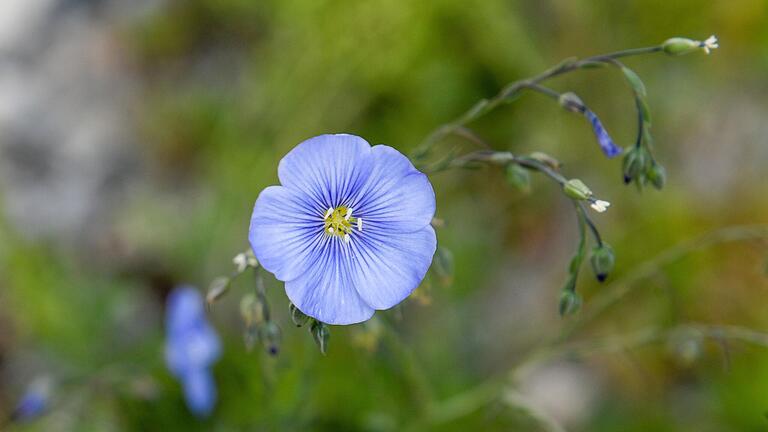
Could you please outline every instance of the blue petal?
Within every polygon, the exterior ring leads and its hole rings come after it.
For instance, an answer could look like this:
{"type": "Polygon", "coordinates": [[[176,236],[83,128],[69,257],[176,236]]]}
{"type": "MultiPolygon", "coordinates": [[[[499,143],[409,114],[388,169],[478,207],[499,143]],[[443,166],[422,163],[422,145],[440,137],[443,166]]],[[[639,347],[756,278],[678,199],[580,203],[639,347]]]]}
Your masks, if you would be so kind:
{"type": "Polygon", "coordinates": [[[218,336],[207,320],[204,309],[202,296],[193,288],[185,286],[176,289],[169,295],[166,314],[167,338],[165,350],[166,364],[173,374],[179,376],[192,369],[198,369],[212,364],[220,355],[221,348],[218,336]]]}
{"type": "Polygon", "coordinates": [[[14,420],[24,421],[36,418],[44,413],[48,407],[48,397],[47,392],[36,389],[29,389],[15,407],[13,414],[14,420]]]}
{"type": "Polygon", "coordinates": [[[315,206],[325,209],[344,204],[343,200],[352,194],[368,178],[371,147],[364,139],[353,135],[338,134],[336,135],[323,135],[308,139],[291,150],[279,163],[278,174],[281,184],[295,191],[304,193],[315,206]]]}
{"type": "Polygon", "coordinates": [[[294,279],[306,271],[310,263],[314,261],[324,238],[323,229],[324,224],[323,219],[327,207],[315,206],[308,196],[281,186],[270,186],[262,191],[256,202],[250,223],[249,238],[253,250],[261,265],[279,280],[286,281],[294,279]]]}
{"type": "Polygon", "coordinates": [[[174,289],[169,295],[166,302],[166,332],[171,332],[188,328],[190,324],[204,317],[205,313],[203,301],[201,294],[195,289],[187,285],[183,285],[174,289]]]}
{"type": "Polygon", "coordinates": [[[207,369],[199,369],[191,371],[182,377],[183,387],[186,403],[190,411],[194,414],[200,417],[206,417],[210,415],[215,405],[217,397],[217,393],[214,380],[211,372],[207,369]]]}
{"type": "Polygon", "coordinates": [[[350,203],[355,217],[363,218],[365,226],[385,228],[393,232],[411,232],[419,230],[430,223],[435,213],[435,194],[427,176],[417,170],[407,157],[390,146],[378,145],[372,148],[372,159],[370,176],[364,185],[359,189],[350,203]]]}
{"type": "Polygon", "coordinates": [[[168,367],[174,374],[178,376],[183,374],[190,370],[207,367],[213,363],[219,358],[221,350],[219,338],[211,327],[206,323],[185,331],[169,334],[169,339],[166,349],[166,360],[168,367]]]}
{"type": "Polygon", "coordinates": [[[427,225],[420,230],[412,233],[393,232],[384,228],[372,228],[355,237],[350,243],[355,255],[352,276],[353,283],[359,295],[371,307],[378,310],[389,309],[404,300],[422,281],[431,264],[436,248],[436,239],[435,232],[431,225],[427,225]]]}
{"type": "Polygon", "coordinates": [[[345,244],[337,237],[326,237],[324,246],[317,259],[304,274],[295,279],[285,282],[285,290],[291,302],[299,308],[302,312],[327,324],[342,325],[358,323],[369,319],[375,311],[362,300],[354,286],[351,277],[351,269],[354,258],[350,253],[349,244],[345,244]]]}
{"type": "Polygon", "coordinates": [[[591,123],[594,133],[603,152],[608,158],[612,158],[621,154],[623,150],[622,148],[616,145],[605,129],[598,117],[592,111],[587,109],[584,113],[591,123]]]}

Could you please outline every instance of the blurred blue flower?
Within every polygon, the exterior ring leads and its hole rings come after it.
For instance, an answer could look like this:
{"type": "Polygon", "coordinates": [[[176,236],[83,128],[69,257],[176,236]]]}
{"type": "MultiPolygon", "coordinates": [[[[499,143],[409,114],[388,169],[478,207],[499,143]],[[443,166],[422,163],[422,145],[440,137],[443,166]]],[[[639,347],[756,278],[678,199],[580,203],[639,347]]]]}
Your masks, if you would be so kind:
{"type": "Polygon", "coordinates": [[[621,154],[623,150],[622,148],[616,145],[608,133],[595,113],[590,110],[585,108],[584,113],[592,125],[593,131],[604,154],[609,158],[615,157],[621,154]]]}
{"type": "Polygon", "coordinates": [[[34,419],[40,416],[48,409],[50,400],[51,388],[51,384],[49,378],[38,378],[31,383],[15,407],[12,417],[15,421],[25,421],[34,419]]]}
{"type": "Polygon", "coordinates": [[[406,298],[420,283],[430,266],[436,247],[436,235],[430,223],[435,211],[435,195],[427,176],[417,170],[405,156],[391,147],[383,145],[372,146],[363,139],[352,135],[340,134],[314,137],[299,144],[281,160],[277,171],[282,186],[270,186],[263,190],[256,201],[249,230],[249,240],[259,262],[285,284],[286,292],[292,303],[303,313],[327,324],[352,324],[368,320],[375,311],[391,308],[406,298]]]}
{"type": "Polygon", "coordinates": [[[207,320],[202,296],[193,287],[182,286],[173,290],[167,299],[166,322],[166,334],[167,338],[165,350],[166,363],[171,373],[181,381],[188,408],[197,416],[204,417],[210,414],[215,404],[217,395],[214,381],[210,368],[220,355],[220,340],[207,320]]]}

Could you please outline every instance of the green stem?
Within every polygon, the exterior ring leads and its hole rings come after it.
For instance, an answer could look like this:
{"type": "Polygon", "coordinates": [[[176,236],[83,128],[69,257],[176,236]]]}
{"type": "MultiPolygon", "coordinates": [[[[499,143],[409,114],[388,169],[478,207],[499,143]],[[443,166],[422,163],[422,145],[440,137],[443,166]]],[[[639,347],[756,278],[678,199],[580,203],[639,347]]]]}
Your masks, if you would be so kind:
{"type": "Polygon", "coordinates": [[[402,341],[398,332],[394,329],[390,323],[382,319],[382,326],[384,330],[385,339],[393,350],[403,368],[403,376],[408,382],[409,389],[412,391],[412,396],[416,404],[419,415],[424,416],[433,402],[434,398],[432,389],[427,377],[426,372],[409,346],[402,341]]]}
{"type": "Polygon", "coordinates": [[[484,99],[480,101],[454,121],[442,125],[429,134],[419,147],[413,153],[413,159],[418,160],[426,156],[434,144],[463,127],[493,110],[502,104],[514,100],[523,89],[542,90],[537,85],[547,80],[581,68],[590,64],[610,61],[618,58],[653,53],[662,51],[661,46],[648,47],[624,50],[606,54],[589,57],[582,60],[572,59],[567,59],[554,67],[527,79],[512,82],[505,86],[496,95],[489,99],[484,99]]]}
{"type": "Polygon", "coordinates": [[[583,202],[579,202],[579,206],[581,213],[584,218],[586,223],[589,228],[592,235],[595,241],[598,246],[602,246],[603,244],[602,239],[596,226],[593,221],[589,218],[588,213],[583,202]]]}

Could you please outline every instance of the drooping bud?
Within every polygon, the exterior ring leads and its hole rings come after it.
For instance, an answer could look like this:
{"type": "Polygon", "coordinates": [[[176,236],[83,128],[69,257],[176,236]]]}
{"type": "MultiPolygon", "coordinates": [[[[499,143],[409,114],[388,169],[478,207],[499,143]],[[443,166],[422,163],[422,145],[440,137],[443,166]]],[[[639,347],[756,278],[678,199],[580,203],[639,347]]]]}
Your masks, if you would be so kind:
{"type": "Polygon", "coordinates": [[[584,109],[584,114],[590,122],[595,136],[601,149],[606,156],[606,157],[611,158],[618,156],[623,152],[622,148],[616,145],[595,113],[588,109],[584,109]]]}
{"type": "Polygon", "coordinates": [[[313,320],[310,330],[312,334],[314,340],[323,355],[326,355],[330,336],[330,332],[327,325],[317,320],[313,320]]]}
{"type": "Polygon", "coordinates": [[[214,279],[211,283],[209,287],[208,291],[206,295],[206,306],[210,308],[216,301],[226,294],[228,290],[230,285],[231,279],[227,277],[222,276],[214,279]]]}
{"type": "Polygon", "coordinates": [[[506,166],[505,171],[507,182],[513,187],[524,193],[530,193],[530,174],[528,170],[515,163],[511,163],[506,166]]]}
{"type": "Polygon", "coordinates": [[[664,167],[656,162],[652,162],[652,163],[648,170],[646,171],[646,175],[656,189],[661,190],[664,186],[666,182],[666,171],[664,167]]]}
{"type": "Polygon", "coordinates": [[[569,179],[563,186],[563,192],[569,197],[575,200],[585,200],[589,199],[592,195],[592,191],[579,179],[569,179]]]}
{"type": "Polygon", "coordinates": [[[309,320],[309,316],[306,315],[301,311],[291,302],[289,305],[289,310],[292,322],[298,327],[303,326],[309,320]]]}
{"type": "Polygon", "coordinates": [[[247,327],[254,326],[260,324],[268,319],[268,313],[267,305],[256,295],[252,293],[244,295],[240,303],[240,309],[241,315],[247,327]]]}
{"type": "Polygon", "coordinates": [[[279,327],[274,321],[268,321],[259,327],[259,338],[267,353],[273,356],[277,355],[279,352],[281,337],[281,332],[279,327]]]}
{"type": "Polygon", "coordinates": [[[573,290],[569,289],[564,289],[560,297],[559,306],[559,312],[561,316],[565,316],[570,315],[576,312],[580,309],[582,302],[581,296],[573,290]]]}
{"type": "Polygon", "coordinates": [[[610,245],[606,243],[602,243],[602,245],[597,246],[592,249],[592,253],[590,259],[591,265],[596,277],[599,282],[603,282],[612,271],[615,264],[615,255],[610,245]]]}
{"type": "Polygon", "coordinates": [[[627,152],[623,160],[623,173],[624,183],[627,184],[636,179],[645,171],[646,159],[646,151],[642,148],[636,147],[627,152]]]}
{"type": "Polygon", "coordinates": [[[700,41],[679,37],[671,38],[662,43],[662,48],[665,53],[672,55],[683,55],[702,50],[708,55],[713,49],[719,48],[718,39],[713,35],[708,38],[704,41],[700,41]]]}
{"type": "Polygon", "coordinates": [[[581,99],[574,93],[570,92],[567,92],[560,95],[559,100],[559,104],[565,109],[569,111],[577,113],[581,113],[585,111],[585,107],[581,99]]]}

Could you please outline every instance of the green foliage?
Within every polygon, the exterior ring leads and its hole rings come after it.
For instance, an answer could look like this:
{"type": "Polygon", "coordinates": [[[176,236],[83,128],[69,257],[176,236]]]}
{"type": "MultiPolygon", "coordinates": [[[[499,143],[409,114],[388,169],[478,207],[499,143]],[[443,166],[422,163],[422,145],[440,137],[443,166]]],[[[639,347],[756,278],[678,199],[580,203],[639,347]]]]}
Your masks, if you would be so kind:
{"type": "MultiPolygon", "coordinates": [[[[73,421],[69,430],[261,430],[394,431],[446,411],[456,418],[418,430],[535,430],[537,422],[504,403],[469,404],[486,396],[482,391],[454,400],[492,375],[506,385],[506,372],[538,341],[552,337],[563,324],[553,307],[559,295],[570,294],[563,310],[571,312],[583,295],[585,313],[592,297],[608,287],[581,277],[578,293],[556,293],[571,244],[560,239],[572,224],[570,209],[555,189],[516,165],[504,174],[512,186],[535,194],[511,194],[502,175],[453,172],[433,176],[440,216],[448,222],[438,233],[441,247],[435,271],[454,283],[430,290],[431,305],[411,303],[381,314],[403,339],[400,346],[386,337],[375,348],[357,346],[351,328],[335,327],[329,350],[329,328],[290,310],[281,285],[267,278],[266,295],[275,321],[261,331],[261,340],[280,340],[279,357],[244,348],[237,302],[254,287],[247,277],[233,281],[210,314],[224,340],[223,359],[214,368],[220,400],[213,418],[199,421],[188,413],[179,387],[162,365],[162,297],[173,282],[192,282],[203,288],[230,266],[229,257],[247,247],[246,230],[252,205],[261,188],[276,183],[277,161],[302,139],[324,132],[349,132],[410,152],[436,125],[450,121],[509,81],[541,71],[560,59],[658,43],[673,33],[704,37],[703,27],[717,21],[730,48],[705,67],[694,58],[666,67],[656,60],[621,68],[648,122],[652,106],[658,153],[668,155],[676,182],[650,197],[626,193],[579,118],[562,114],[537,95],[525,96],[478,121],[489,137],[503,148],[558,167],[563,163],[614,205],[600,220],[620,258],[612,272],[618,278],[666,247],[720,225],[749,222],[767,213],[763,183],[731,176],[726,200],[710,200],[697,188],[699,163],[686,157],[724,112],[711,110],[723,96],[762,91],[768,60],[764,5],[757,1],[703,3],[699,1],[584,2],[460,1],[176,0],[119,34],[142,82],[137,124],[126,122],[140,134],[148,187],[116,210],[111,230],[138,264],[125,255],[111,255],[22,237],[0,220],[0,350],[42,352],[52,371],[90,377],[114,362],[131,365],[118,382],[80,380],[62,393],[69,402],[57,408],[73,421]],[[448,400],[442,412],[429,404],[448,400]]],[[[600,397],[573,426],[573,430],[612,431],[760,430],[765,424],[768,365],[764,349],[733,349],[731,371],[723,371],[720,352],[707,344],[699,361],[684,367],[670,360],[663,346],[643,347],[581,360],[581,365],[597,371],[600,397]]],[[[732,245],[667,265],[628,299],[589,327],[589,336],[693,319],[766,328],[764,280],[755,250],[732,245]]],[[[552,85],[562,91],[572,89],[600,110],[618,142],[634,144],[638,117],[626,103],[627,85],[615,68],[587,69],[552,85]]],[[[644,149],[627,152],[623,172],[661,187],[667,174],[644,149]]],[[[264,311],[254,295],[243,308],[249,318],[262,324],[264,311]]],[[[17,430],[58,430],[45,419],[17,430]]],[[[17,391],[3,388],[2,409],[7,412],[17,391]]],[[[582,246],[571,274],[576,274],[586,254],[582,246]]],[[[750,102],[762,107],[764,95],[750,102]]]]}

